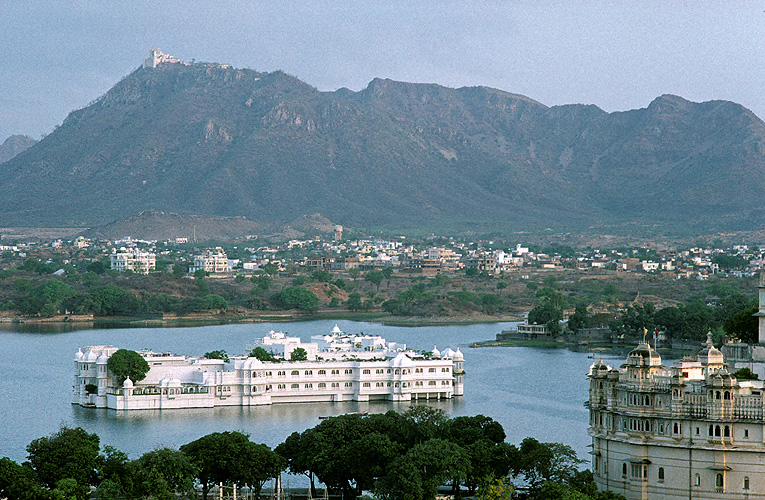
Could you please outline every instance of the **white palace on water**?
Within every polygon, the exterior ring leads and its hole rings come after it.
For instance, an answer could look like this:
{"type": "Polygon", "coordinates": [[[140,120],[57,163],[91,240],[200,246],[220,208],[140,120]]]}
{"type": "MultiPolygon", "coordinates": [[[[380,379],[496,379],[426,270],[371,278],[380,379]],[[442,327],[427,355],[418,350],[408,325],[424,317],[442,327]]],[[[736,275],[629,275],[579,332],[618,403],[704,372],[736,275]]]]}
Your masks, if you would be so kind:
{"type": "Polygon", "coordinates": [[[107,366],[108,358],[119,349],[111,346],[84,346],[75,355],[73,404],[91,407],[125,410],[265,405],[276,403],[362,401],[382,400],[401,401],[449,399],[463,394],[464,358],[459,349],[419,353],[406,349],[405,345],[389,342],[378,336],[345,334],[337,326],[327,335],[314,335],[311,342],[303,343],[300,338],[273,331],[251,347],[261,347],[277,356],[280,361],[263,361],[247,355],[232,357],[228,360],[183,356],[139,350],[151,368],[144,379],[134,384],[129,378],[119,386],[107,366]],[[307,361],[286,361],[297,347],[307,353],[307,361]]]}
{"type": "Polygon", "coordinates": [[[710,334],[706,343],[696,355],[677,362],[665,369],[658,353],[646,342],[641,342],[627,357],[626,362],[617,369],[598,361],[591,366],[588,375],[590,385],[588,402],[593,455],[592,468],[595,480],[600,489],[608,489],[624,495],[628,500],[765,499],[765,387],[762,379],[765,372],[765,278],[764,272],[759,281],[759,342],[752,344],[730,342],[718,349],[713,345],[710,334]],[[731,372],[745,367],[759,374],[761,380],[739,380],[731,372]]]}

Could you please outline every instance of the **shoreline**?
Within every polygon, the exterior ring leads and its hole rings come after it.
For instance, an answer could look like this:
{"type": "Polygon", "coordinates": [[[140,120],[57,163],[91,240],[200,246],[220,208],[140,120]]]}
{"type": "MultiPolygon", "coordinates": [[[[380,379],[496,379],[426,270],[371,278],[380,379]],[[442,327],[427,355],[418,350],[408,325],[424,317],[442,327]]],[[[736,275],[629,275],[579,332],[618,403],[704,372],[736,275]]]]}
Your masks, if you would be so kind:
{"type": "Polygon", "coordinates": [[[155,327],[200,326],[218,324],[261,323],[275,322],[282,323],[320,320],[324,319],[343,320],[378,323],[383,325],[405,327],[438,326],[501,323],[520,321],[518,317],[505,315],[497,316],[452,316],[430,317],[411,317],[391,316],[381,313],[322,310],[315,313],[296,312],[265,312],[261,314],[205,314],[182,316],[161,317],[157,315],[129,316],[59,315],[47,318],[35,317],[10,316],[0,317],[0,325],[60,326],[67,325],[87,328],[92,327],[120,325],[126,327],[155,327]]]}

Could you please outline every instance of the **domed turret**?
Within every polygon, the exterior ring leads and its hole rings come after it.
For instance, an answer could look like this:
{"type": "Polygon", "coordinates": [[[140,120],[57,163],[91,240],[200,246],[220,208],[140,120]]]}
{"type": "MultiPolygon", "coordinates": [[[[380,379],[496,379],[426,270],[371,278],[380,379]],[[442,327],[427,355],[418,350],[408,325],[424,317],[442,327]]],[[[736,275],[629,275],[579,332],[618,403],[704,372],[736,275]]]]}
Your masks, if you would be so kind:
{"type": "Polygon", "coordinates": [[[704,365],[717,365],[722,366],[724,363],[724,358],[722,352],[716,349],[713,343],[711,330],[707,334],[707,340],[705,346],[697,353],[697,360],[704,365]]]}
{"type": "Polygon", "coordinates": [[[442,354],[442,358],[448,359],[453,358],[455,352],[450,348],[447,348],[442,354]]]}
{"type": "Polygon", "coordinates": [[[458,347],[454,354],[454,358],[453,356],[454,361],[462,361],[464,360],[464,356],[463,354],[458,347]]]}
{"type": "Polygon", "coordinates": [[[342,331],[337,324],[335,324],[335,325],[333,328],[330,333],[333,335],[340,335],[344,333],[342,331]]]}
{"type": "Polygon", "coordinates": [[[432,351],[432,357],[441,357],[441,352],[439,351],[435,345],[432,351]]]}
{"type": "Polygon", "coordinates": [[[636,366],[661,366],[661,356],[646,342],[639,342],[638,346],[629,353],[626,362],[627,365],[636,366]]]}

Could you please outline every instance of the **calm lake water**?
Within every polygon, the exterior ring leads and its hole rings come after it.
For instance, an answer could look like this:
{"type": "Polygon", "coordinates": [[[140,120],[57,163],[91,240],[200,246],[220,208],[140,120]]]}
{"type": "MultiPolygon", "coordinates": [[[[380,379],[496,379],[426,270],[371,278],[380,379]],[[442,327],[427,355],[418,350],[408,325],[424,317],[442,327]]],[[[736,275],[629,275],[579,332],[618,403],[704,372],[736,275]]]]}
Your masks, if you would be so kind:
{"type": "MultiPolygon", "coordinates": [[[[80,346],[106,344],[137,350],[143,348],[189,355],[199,355],[211,350],[224,349],[231,355],[245,352],[247,346],[271,330],[282,330],[308,341],[311,335],[329,332],[336,322],[345,332],[375,334],[418,350],[459,346],[465,355],[465,396],[451,400],[431,403],[453,416],[484,414],[503,424],[510,443],[518,443],[527,436],[571,445],[586,460],[590,439],[587,434],[588,413],[583,403],[588,397],[586,373],[592,361],[587,354],[561,349],[543,349],[514,347],[468,348],[472,342],[491,339],[512,324],[504,323],[458,326],[398,327],[362,322],[321,320],[308,322],[243,324],[169,328],[109,328],[50,332],[23,330],[11,325],[0,325],[0,411],[2,431],[0,454],[20,462],[26,459],[26,447],[32,439],[54,433],[62,424],[81,427],[100,436],[102,445],[112,445],[134,458],[159,446],[177,447],[211,432],[233,430],[248,433],[254,441],[276,446],[294,431],[302,431],[320,423],[319,416],[339,414],[351,411],[385,412],[389,409],[404,410],[409,404],[373,402],[369,403],[285,404],[259,407],[123,412],[82,408],[71,404],[74,354],[80,346]]],[[[624,359],[604,356],[606,363],[619,365],[624,359]]]]}

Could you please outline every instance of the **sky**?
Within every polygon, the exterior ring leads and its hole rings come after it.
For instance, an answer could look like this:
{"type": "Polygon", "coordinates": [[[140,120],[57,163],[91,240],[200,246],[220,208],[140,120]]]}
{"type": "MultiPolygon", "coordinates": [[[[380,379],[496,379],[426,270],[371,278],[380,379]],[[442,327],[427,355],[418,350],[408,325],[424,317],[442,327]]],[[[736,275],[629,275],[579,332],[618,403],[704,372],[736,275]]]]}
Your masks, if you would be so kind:
{"type": "Polygon", "coordinates": [[[325,92],[344,87],[360,91],[375,77],[411,82],[436,83],[452,87],[484,85],[527,96],[547,105],[582,103],[596,105],[609,112],[645,107],[656,97],[669,92],[697,102],[715,99],[736,101],[765,119],[765,1],[705,0],[563,1],[398,1],[224,0],[112,1],[108,0],[24,1],[0,0],[0,142],[12,134],[25,134],[37,139],[53,130],[73,110],[87,105],[140,65],[153,47],[182,59],[224,63],[261,71],[283,70],[325,92]]]}

